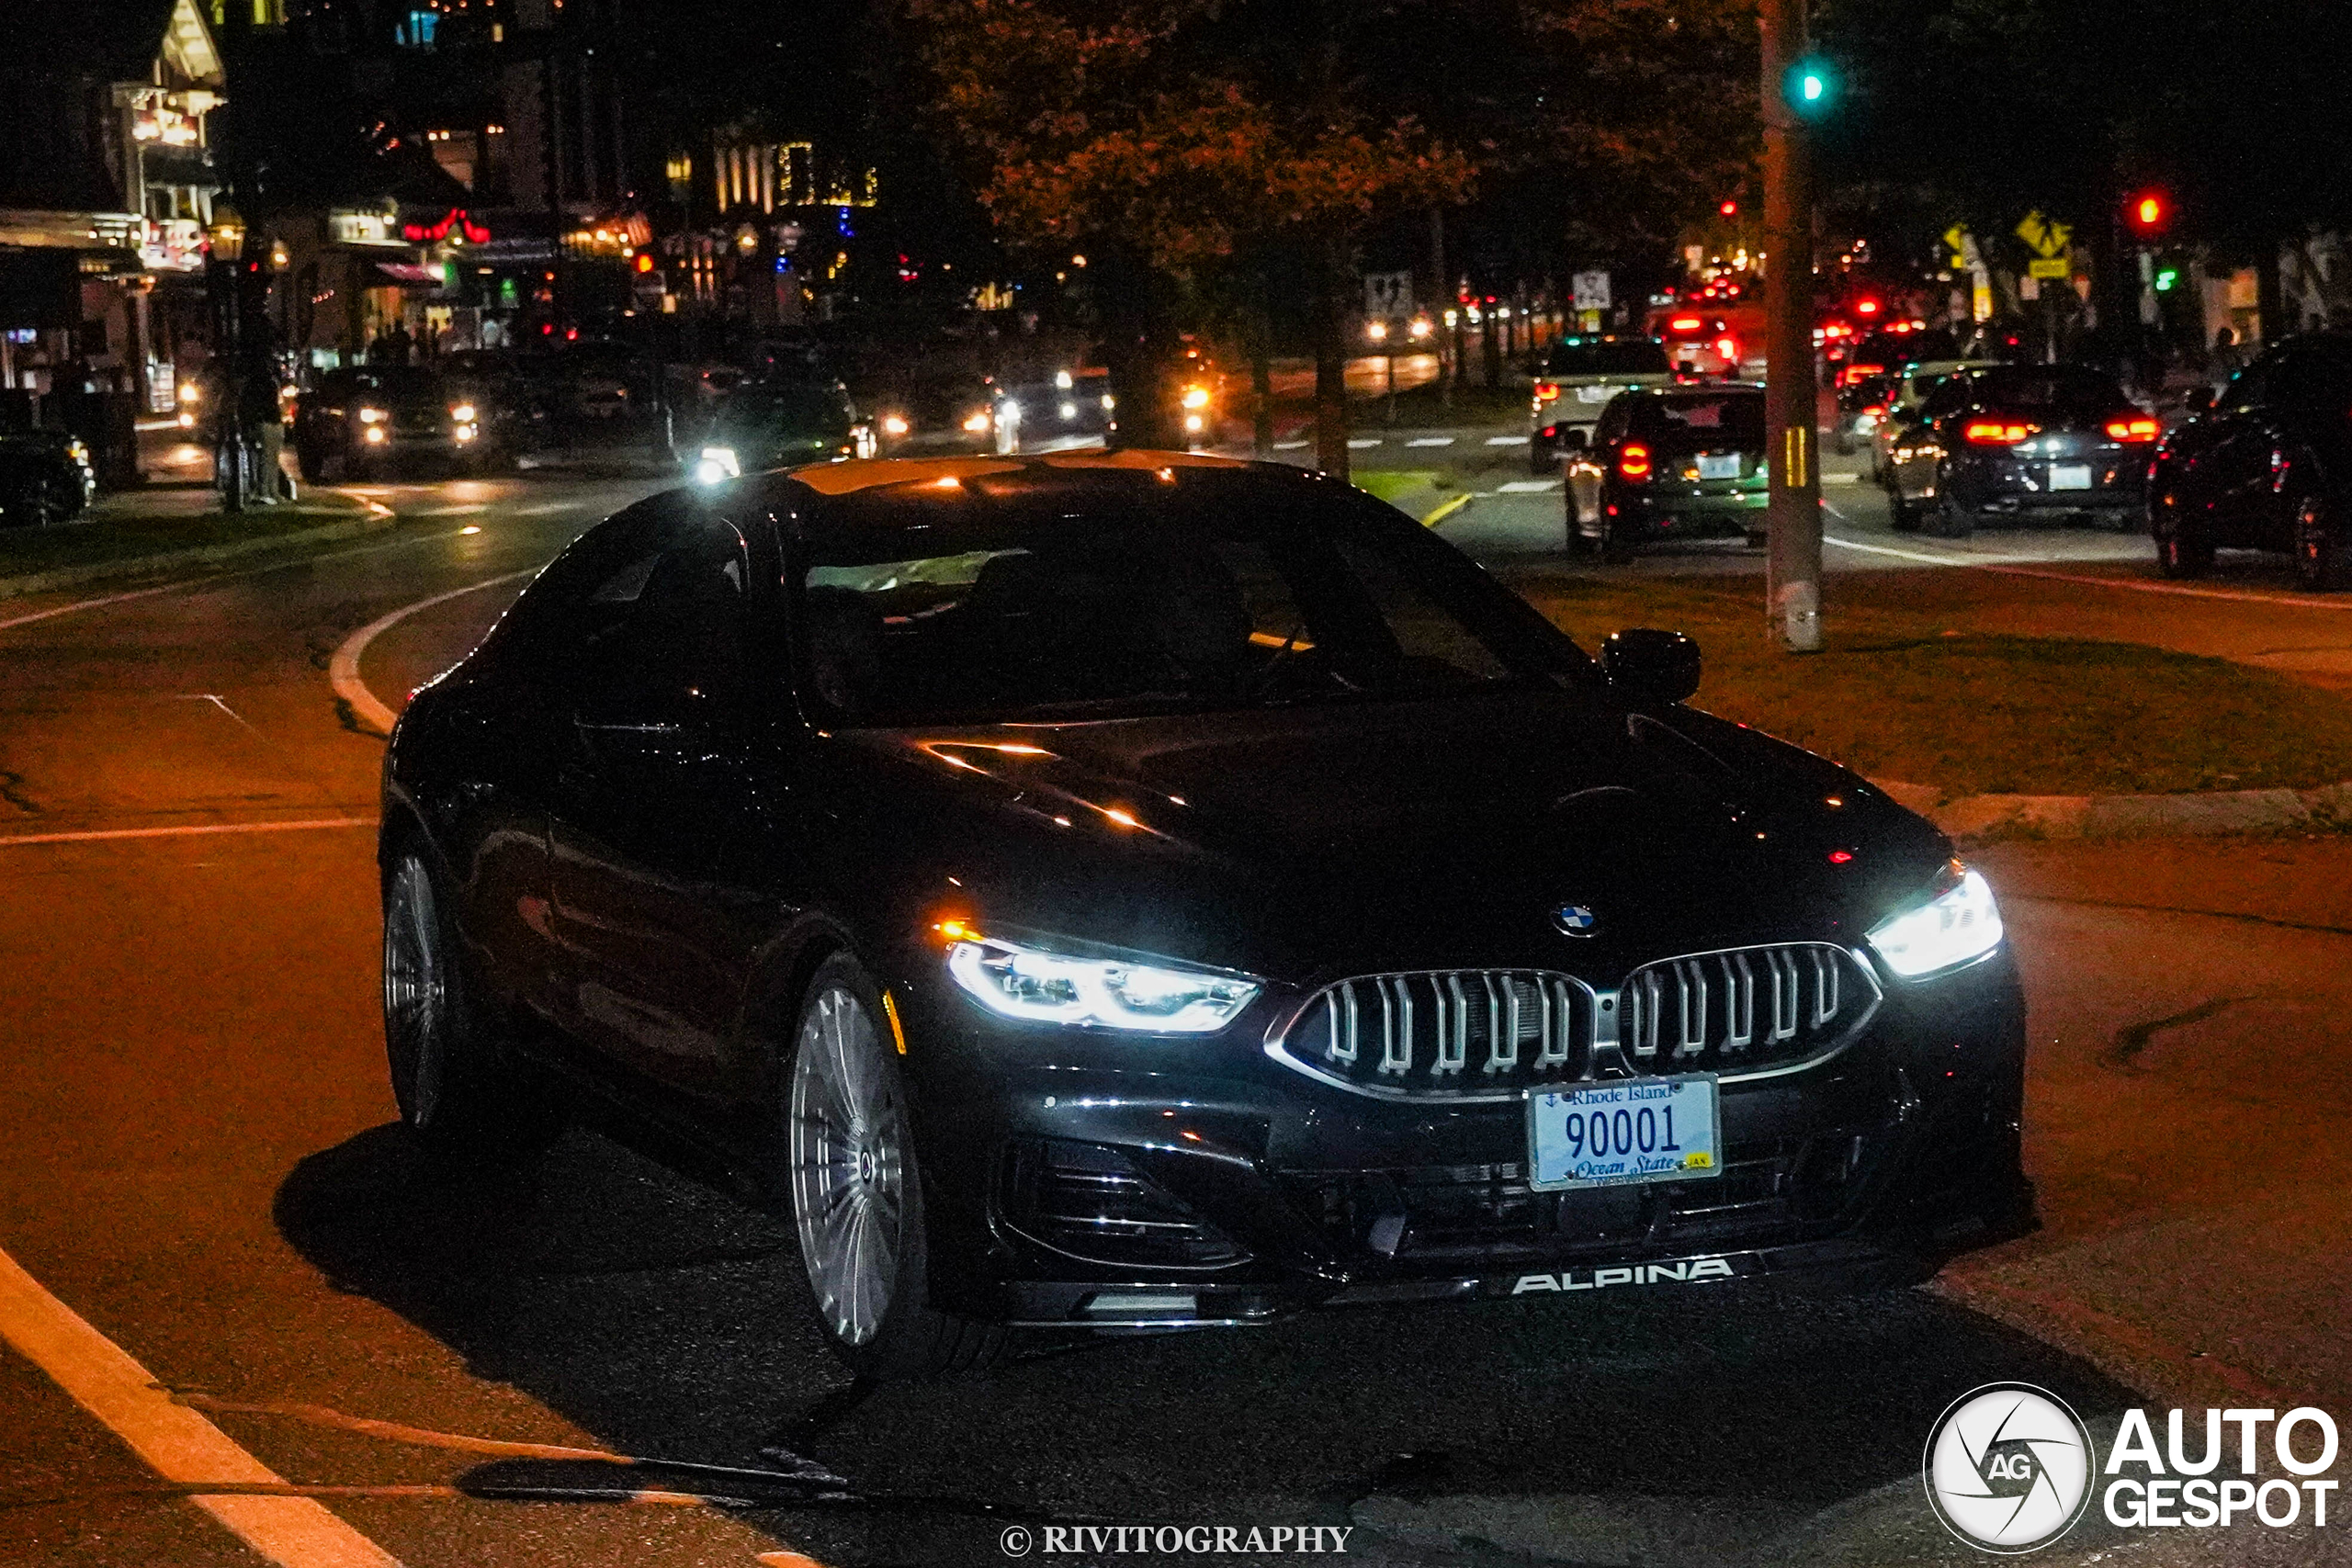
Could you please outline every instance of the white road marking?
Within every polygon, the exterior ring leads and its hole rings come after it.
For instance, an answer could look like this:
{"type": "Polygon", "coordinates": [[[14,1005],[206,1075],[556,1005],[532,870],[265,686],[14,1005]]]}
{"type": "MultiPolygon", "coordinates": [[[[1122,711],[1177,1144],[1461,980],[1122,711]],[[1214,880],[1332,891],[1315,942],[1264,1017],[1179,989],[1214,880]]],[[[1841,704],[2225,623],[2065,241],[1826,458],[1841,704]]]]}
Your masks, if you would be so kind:
{"type": "Polygon", "coordinates": [[[373,639],[413,614],[452,599],[537,574],[539,568],[535,566],[435,594],[400,607],[353,632],[334,652],[328,671],[331,687],[350,705],[356,716],[389,737],[398,716],[368,689],[359,675],[359,659],[373,639]]]}
{"type": "Polygon", "coordinates": [[[1426,436],[1408,439],[1405,444],[1409,448],[1429,447],[1447,447],[1455,444],[1456,437],[1452,436],[1426,436]]]}
{"type": "Polygon", "coordinates": [[[374,828],[377,824],[374,818],[352,817],[226,824],[189,824],[135,829],[75,830],[37,834],[0,835],[0,849],[32,845],[173,837],[267,832],[344,828],[374,828]]]}
{"type": "MultiPolygon", "coordinates": [[[[2032,556],[1973,557],[1904,549],[1839,537],[1824,532],[1824,542],[1847,549],[1937,566],[1967,568],[2000,574],[2153,594],[2330,611],[2352,611],[2352,598],[2200,588],[2181,583],[2068,573],[2023,564],[2045,558],[2032,556]]],[[[1849,524],[1854,521],[1825,503],[1825,508],[1849,524]]]]}
{"type": "Polygon", "coordinates": [[[1273,449],[1278,450],[1293,450],[1306,448],[1311,445],[1310,441],[1303,440],[1273,442],[1273,449]]]}
{"type": "Polygon", "coordinates": [[[1529,445],[1531,438],[1525,435],[1503,435],[1487,437],[1485,444],[1489,446],[1510,446],[1529,445]]]}
{"type": "Polygon", "coordinates": [[[1824,472],[1819,475],[1820,482],[1828,485],[1848,485],[1860,483],[1861,477],[1859,473],[1841,472],[1824,472]]]}
{"type": "Polygon", "coordinates": [[[1525,494],[1559,492],[1565,481],[1557,479],[1529,479],[1508,481],[1498,486],[1497,494],[1525,494]]]}
{"type": "MultiPolygon", "coordinates": [[[[288,1483],[198,1412],[175,1401],[152,1373],[50,1292],[5,1253],[0,1253],[0,1336],[101,1422],[165,1481],[184,1484],[283,1486],[288,1483]]],[[[283,1568],[400,1568],[399,1561],[312,1498],[283,1495],[198,1495],[190,1499],[263,1557],[283,1568]]]]}
{"type": "Polygon", "coordinates": [[[1351,450],[1363,450],[1379,446],[1384,444],[1382,438],[1351,438],[1346,444],[1351,450]]]}

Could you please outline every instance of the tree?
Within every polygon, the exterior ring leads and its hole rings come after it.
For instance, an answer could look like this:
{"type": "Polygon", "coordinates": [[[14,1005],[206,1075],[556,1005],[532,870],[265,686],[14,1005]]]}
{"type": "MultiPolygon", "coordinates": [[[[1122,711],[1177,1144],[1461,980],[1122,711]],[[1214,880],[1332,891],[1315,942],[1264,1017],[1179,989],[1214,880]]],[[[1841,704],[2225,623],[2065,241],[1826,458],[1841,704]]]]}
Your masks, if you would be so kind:
{"type": "Polygon", "coordinates": [[[1315,279],[1318,460],[1333,473],[1347,472],[1340,327],[1351,237],[1379,211],[1461,201],[1476,175],[1472,157],[1432,134],[1412,117],[1371,111],[1352,87],[1349,43],[1363,18],[1317,0],[910,0],[945,122],[974,155],[980,199],[1010,237],[1040,247],[1080,247],[1094,258],[1106,337],[1128,363],[1111,366],[1126,422],[1148,423],[1146,355],[1130,351],[1159,333],[1149,274],[1188,278],[1275,248],[1303,254],[1315,279]]]}

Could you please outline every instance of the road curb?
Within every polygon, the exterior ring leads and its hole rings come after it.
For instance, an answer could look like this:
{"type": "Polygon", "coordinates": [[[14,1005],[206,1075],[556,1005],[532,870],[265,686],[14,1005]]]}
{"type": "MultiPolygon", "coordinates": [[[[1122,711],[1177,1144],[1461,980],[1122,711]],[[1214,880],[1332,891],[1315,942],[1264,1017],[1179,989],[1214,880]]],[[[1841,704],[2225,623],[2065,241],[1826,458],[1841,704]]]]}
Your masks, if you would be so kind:
{"type": "Polygon", "coordinates": [[[286,534],[54,569],[51,570],[0,577],[0,599],[58,591],[109,580],[135,577],[178,569],[210,565],[277,549],[337,541],[390,529],[400,521],[392,513],[356,509],[345,520],[286,534]]]}
{"type": "Polygon", "coordinates": [[[1877,786],[1904,806],[1927,817],[1956,840],[1977,842],[2022,839],[2055,840],[2280,833],[2352,828],[2352,782],[2306,790],[2287,789],[2147,795],[2041,795],[1990,794],[1949,797],[1934,787],[1885,781],[1877,786]]]}

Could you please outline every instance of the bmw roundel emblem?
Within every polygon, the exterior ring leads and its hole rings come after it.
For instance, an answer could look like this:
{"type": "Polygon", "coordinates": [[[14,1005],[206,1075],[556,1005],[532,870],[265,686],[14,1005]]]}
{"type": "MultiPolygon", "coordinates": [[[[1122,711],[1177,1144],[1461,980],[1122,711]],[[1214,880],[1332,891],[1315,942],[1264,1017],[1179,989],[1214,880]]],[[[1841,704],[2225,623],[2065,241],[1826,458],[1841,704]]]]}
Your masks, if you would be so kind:
{"type": "Polygon", "coordinates": [[[1595,934],[1599,918],[1590,907],[1577,904],[1558,906],[1553,912],[1553,920],[1559,931],[1571,937],[1589,937],[1595,934]]]}

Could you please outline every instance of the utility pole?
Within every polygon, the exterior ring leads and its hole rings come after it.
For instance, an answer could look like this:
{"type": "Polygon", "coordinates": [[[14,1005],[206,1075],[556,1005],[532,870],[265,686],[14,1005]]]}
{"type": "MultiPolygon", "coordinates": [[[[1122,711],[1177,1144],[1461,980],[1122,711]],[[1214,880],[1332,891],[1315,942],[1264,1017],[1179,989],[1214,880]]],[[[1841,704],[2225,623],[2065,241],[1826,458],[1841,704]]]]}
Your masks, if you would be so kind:
{"type": "Polygon", "coordinates": [[[1813,343],[1813,201],[1806,115],[1826,106],[1832,90],[1827,72],[1807,61],[1806,0],[1760,0],[1764,151],[1767,343],[1766,417],[1770,476],[1768,504],[1768,626],[1786,652],[1815,652],[1822,647],[1821,594],[1822,542],[1813,343]]]}

